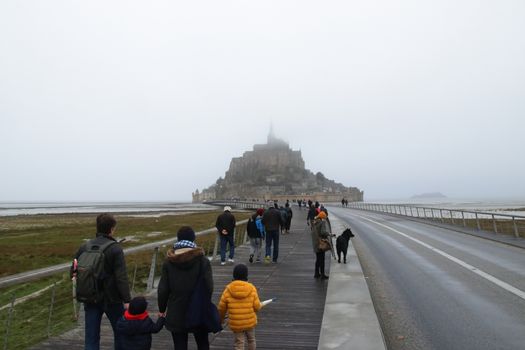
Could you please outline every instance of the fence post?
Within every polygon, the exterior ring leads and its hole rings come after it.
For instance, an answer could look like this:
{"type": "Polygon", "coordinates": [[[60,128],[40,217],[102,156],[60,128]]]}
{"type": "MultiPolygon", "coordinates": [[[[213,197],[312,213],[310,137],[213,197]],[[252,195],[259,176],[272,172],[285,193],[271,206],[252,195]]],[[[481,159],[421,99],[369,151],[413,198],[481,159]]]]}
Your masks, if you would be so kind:
{"type": "Polygon", "coordinates": [[[463,211],[461,211],[462,214],[463,226],[466,227],[466,223],[465,216],[463,211]]]}
{"type": "Polygon", "coordinates": [[[213,252],[212,256],[210,260],[214,260],[217,255],[219,240],[219,233],[217,232],[215,236],[215,240],[213,252]]]}
{"type": "Polygon", "coordinates": [[[134,271],[133,276],[131,289],[131,293],[134,293],[134,290],[136,278],[137,268],[137,263],[135,260],[134,267],[134,271]]]}
{"type": "Polygon", "coordinates": [[[514,234],[516,238],[519,238],[519,234],[515,218],[513,215],[512,218],[514,229],[514,234]]]}
{"type": "Polygon", "coordinates": [[[453,214],[452,210],[449,210],[450,215],[452,223],[452,225],[455,225],[453,214]]]}
{"type": "Polygon", "coordinates": [[[50,338],[51,334],[51,324],[53,309],[55,300],[56,282],[53,285],[51,296],[51,302],[49,308],[49,313],[47,329],[47,337],[50,338]]]}
{"type": "Polygon", "coordinates": [[[477,229],[480,230],[481,230],[480,225],[478,214],[476,211],[475,216],[477,225],[477,229]]]}
{"type": "Polygon", "coordinates": [[[159,249],[159,247],[155,247],[150,268],[150,271],[147,284],[147,292],[150,292],[154,287],[155,272],[157,257],[159,249]]]}
{"type": "Polygon", "coordinates": [[[495,216],[496,215],[492,214],[493,225],[494,231],[497,234],[498,233],[497,228],[496,219],[495,221],[495,216]]]}
{"type": "Polygon", "coordinates": [[[247,225],[246,228],[244,230],[244,238],[243,242],[245,242],[242,244],[247,244],[249,240],[249,238],[247,232],[247,225]]]}
{"type": "Polygon", "coordinates": [[[6,320],[5,332],[4,345],[3,349],[6,350],[7,350],[8,342],[9,332],[11,321],[13,311],[16,298],[14,292],[13,294],[10,308],[9,309],[8,316],[6,320]]]}
{"type": "Polygon", "coordinates": [[[440,211],[440,218],[442,223],[444,223],[443,210],[442,209],[438,210],[440,211]]]}

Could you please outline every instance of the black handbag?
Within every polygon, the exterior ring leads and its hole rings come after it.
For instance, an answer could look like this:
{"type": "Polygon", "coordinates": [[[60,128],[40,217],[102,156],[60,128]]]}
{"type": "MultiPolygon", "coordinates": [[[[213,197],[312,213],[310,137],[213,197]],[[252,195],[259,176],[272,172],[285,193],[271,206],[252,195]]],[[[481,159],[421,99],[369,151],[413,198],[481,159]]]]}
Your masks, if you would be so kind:
{"type": "Polygon", "coordinates": [[[205,330],[208,332],[216,333],[222,331],[222,326],[220,320],[220,316],[218,311],[216,305],[211,302],[210,297],[205,285],[204,277],[202,271],[202,260],[199,267],[199,274],[194,288],[189,301],[185,319],[185,325],[188,330],[205,330]]]}

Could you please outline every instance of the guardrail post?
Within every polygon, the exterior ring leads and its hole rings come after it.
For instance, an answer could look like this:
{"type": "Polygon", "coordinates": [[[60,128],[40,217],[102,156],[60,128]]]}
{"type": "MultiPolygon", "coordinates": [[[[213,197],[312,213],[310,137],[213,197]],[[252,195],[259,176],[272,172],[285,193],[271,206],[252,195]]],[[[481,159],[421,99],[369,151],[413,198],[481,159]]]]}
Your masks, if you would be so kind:
{"type": "Polygon", "coordinates": [[[480,225],[478,214],[476,211],[475,216],[477,225],[477,229],[480,230],[481,230],[480,225]]]}
{"type": "Polygon", "coordinates": [[[136,277],[137,271],[137,263],[135,260],[134,267],[134,271],[133,276],[131,289],[131,293],[135,292],[134,291],[136,277]]]}
{"type": "Polygon", "coordinates": [[[466,227],[466,222],[465,218],[464,211],[461,211],[462,216],[463,226],[466,227]]]}
{"type": "Polygon", "coordinates": [[[494,231],[496,234],[498,233],[497,228],[496,219],[495,221],[495,216],[496,215],[492,214],[492,218],[494,231]]]}
{"type": "Polygon", "coordinates": [[[213,252],[212,256],[210,260],[214,260],[217,255],[219,242],[219,233],[217,232],[215,236],[215,240],[213,252]]]}
{"type": "Polygon", "coordinates": [[[49,308],[49,314],[47,328],[47,337],[50,338],[51,334],[51,323],[53,310],[55,299],[56,281],[53,285],[51,296],[51,302],[49,308]]]}
{"type": "Polygon", "coordinates": [[[150,292],[154,287],[155,272],[157,257],[159,249],[160,248],[155,246],[151,264],[150,271],[147,284],[147,292],[150,292]]]}
{"type": "Polygon", "coordinates": [[[16,298],[14,292],[13,294],[11,304],[11,305],[8,312],[8,316],[6,320],[5,331],[4,345],[3,349],[6,350],[7,350],[8,346],[8,342],[10,326],[13,312],[15,302],[16,298]]]}
{"type": "Polygon", "coordinates": [[[443,210],[442,209],[438,210],[440,211],[440,218],[442,223],[444,223],[443,210]]]}
{"type": "Polygon", "coordinates": [[[512,216],[513,225],[514,229],[514,234],[516,238],[519,238],[519,234],[515,218],[516,217],[512,216]]]}
{"type": "Polygon", "coordinates": [[[450,215],[452,223],[452,225],[455,225],[453,214],[452,210],[449,210],[450,215]]]}

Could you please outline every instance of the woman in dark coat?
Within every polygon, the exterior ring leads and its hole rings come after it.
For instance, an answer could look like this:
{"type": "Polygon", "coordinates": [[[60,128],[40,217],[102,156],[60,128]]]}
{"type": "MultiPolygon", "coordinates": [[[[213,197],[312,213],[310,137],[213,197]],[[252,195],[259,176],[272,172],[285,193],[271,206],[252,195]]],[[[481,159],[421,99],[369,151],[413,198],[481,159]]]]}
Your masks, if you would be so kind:
{"type": "Polygon", "coordinates": [[[207,329],[187,329],[185,325],[186,310],[192,293],[197,281],[199,274],[203,274],[206,289],[209,293],[210,301],[213,290],[213,282],[211,266],[209,261],[206,257],[202,248],[196,247],[195,242],[195,233],[191,228],[186,226],[179,229],[177,236],[177,241],[172,249],[168,249],[167,258],[162,267],[162,273],[158,288],[158,300],[159,312],[163,313],[167,311],[165,326],[172,334],[175,350],[183,350],[187,349],[188,337],[188,333],[193,333],[195,339],[199,350],[209,350],[208,333],[207,329]]]}
{"type": "Polygon", "coordinates": [[[315,267],[315,271],[314,278],[328,279],[329,277],[325,273],[325,251],[322,251],[319,247],[319,238],[328,239],[330,234],[330,228],[325,211],[321,211],[315,218],[313,222],[311,231],[312,237],[313,250],[316,255],[315,267]]]}

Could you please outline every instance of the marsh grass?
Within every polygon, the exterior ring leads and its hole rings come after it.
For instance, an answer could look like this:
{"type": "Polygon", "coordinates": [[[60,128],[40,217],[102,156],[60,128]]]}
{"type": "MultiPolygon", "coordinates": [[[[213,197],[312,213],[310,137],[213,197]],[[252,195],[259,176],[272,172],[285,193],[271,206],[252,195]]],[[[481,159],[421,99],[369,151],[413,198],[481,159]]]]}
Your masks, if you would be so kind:
{"type": "MultiPolygon", "coordinates": [[[[96,214],[63,214],[59,215],[43,215],[8,217],[0,223],[0,275],[6,275],[69,261],[82,242],[94,236],[96,214]]],[[[14,306],[9,329],[8,349],[26,349],[41,342],[49,336],[59,335],[77,326],[77,321],[74,317],[72,290],[72,283],[67,272],[55,275],[31,282],[0,289],[0,307],[9,304],[14,297],[19,299],[56,283],[53,310],[50,324],[49,319],[52,289],[47,290],[38,296],[14,306]]],[[[183,215],[168,215],[157,217],[135,217],[123,215],[116,215],[118,226],[116,238],[130,238],[122,243],[124,248],[173,237],[175,241],[177,230],[182,226],[188,225],[198,231],[214,227],[216,218],[219,212],[209,212],[183,215]]],[[[143,294],[146,290],[154,250],[126,255],[126,261],[130,288],[133,284],[132,295],[143,294]]],[[[216,233],[196,237],[197,246],[203,247],[207,255],[212,255],[216,233]]],[[[0,310],[0,345],[4,345],[5,329],[10,307],[0,310]]],[[[164,246],[159,249],[155,272],[156,279],[160,278],[161,268],[169,246],[164,246]]],[[[246,226],[241,224],[237,229],[236,245],[240,245],[246,226]]],[[[238,221],[246,219],[252,213],[246,212],[239,212],[234,214],[238,221]]]]}
{"type": "MultiPolygon", "coordinates": [[[[40,215],[7,217],[3,218],[0,224],[0,277],[52,265],[68,262],[83,242],[94,237],[96,233],[95,224],[96,214],[61,214],[59,215],[40,215]]],[[[182,226],[189,225],[197,232],[214,226],[218,212],[207,212],[182,215],[145,216],[140,217],[123,214],[115,215],[118,223],[115,235],[117,239],[127,238],[122,244],[123,248],[129,247],[173,237],[175,239],[177,230],[182,226]]],[[[234,213],[239,221],[248,217],[250,213],[244,212],[234,213]]]]}

